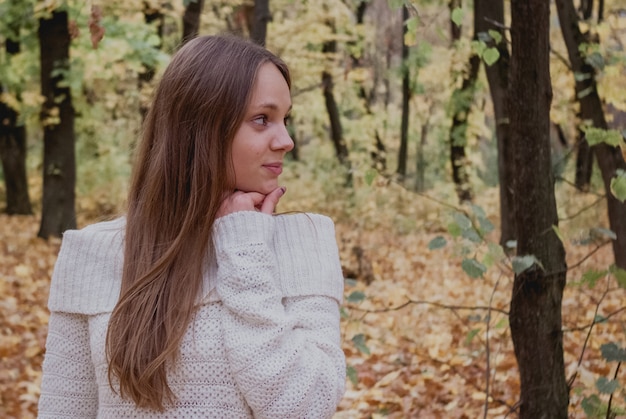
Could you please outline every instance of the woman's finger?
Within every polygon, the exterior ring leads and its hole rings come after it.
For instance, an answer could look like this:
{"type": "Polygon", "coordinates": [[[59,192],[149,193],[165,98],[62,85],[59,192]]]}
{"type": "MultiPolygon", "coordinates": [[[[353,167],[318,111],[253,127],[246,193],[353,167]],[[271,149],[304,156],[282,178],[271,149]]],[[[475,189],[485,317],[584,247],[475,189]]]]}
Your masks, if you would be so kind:
{"type": "Polygon", "coordinates": [[[280,198],[284,195],[286,191],[286,187],[279,187],[273,191],[268,194],[263,201],[261,207],[261,212],[268,214],[273,214],[280,198]]]}

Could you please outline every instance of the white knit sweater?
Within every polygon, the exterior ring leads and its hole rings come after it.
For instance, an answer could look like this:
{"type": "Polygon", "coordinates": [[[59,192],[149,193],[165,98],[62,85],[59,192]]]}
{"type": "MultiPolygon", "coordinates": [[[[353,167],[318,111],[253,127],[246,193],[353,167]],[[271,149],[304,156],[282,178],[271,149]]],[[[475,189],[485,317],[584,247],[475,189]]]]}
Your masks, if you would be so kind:
{"type": "Polygon", "coordinates": [[[217,252],[217,267],[207,268],[196,314],[183,340],[179,361],[168,367],[168,381],[177,398],[163,413],[140,409],[111,390],[108,382],[105,341],[109,318],[119,296],[123,258],[124,219],[95,224],[79,231],[66,231],[52,279],[49,301],[50,317],[39,409],[39,418],[328,418],[332,416],[343,394],[345,379],[345,359],[340,346],[339,309],[343,293],[343,281],[332,220],[321,215],[303,214],[272,216],[256,212],[237,212],[218,219],[215,226],[214,241],[217,252]]]}

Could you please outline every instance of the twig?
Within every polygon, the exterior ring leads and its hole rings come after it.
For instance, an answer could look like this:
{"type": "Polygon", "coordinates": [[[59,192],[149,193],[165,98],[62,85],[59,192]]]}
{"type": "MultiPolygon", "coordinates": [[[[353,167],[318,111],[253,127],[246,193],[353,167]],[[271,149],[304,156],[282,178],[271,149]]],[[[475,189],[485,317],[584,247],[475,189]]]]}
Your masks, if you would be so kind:
{"type": "MultiPolygon", "coordinates": [[[[606,419],[608,419],[612,418],[611,413],[611,408],[613,397],[614,392],[612,393],[611,393],[608,401],[606,419]]],[[[617,365],[613,379],[614,380],[616,380],[621,365],[621,361],[619,361],[617,365]]]]}
{"type": "Polygon", "coordinates": [[[598,251],[603,247],[612,242],[609,240],[606,241],[601,243],[595,246],[597,247],[591,251],[586,255],[579,261],[573,265],[567,268],[570,270],[579,267],[585,261],[598,251]]]}
{"type": "Polygon", "coordinates": [[[607,289],[603,293],[601,297],[596,305],[594,313],[594,317],[592,322],[587,333],[578,361],[576,371],[572,375],[568,381],[568,388],[571,389],[574,382],[577,376],[578,372],[578,368],[581,366],[583,358],[593,327],[597,322],[596,320],[598,315],[599,308],[602,302],[608,293],[609,287],[608,281],[610,277],[607,274],[607,289]]]}
{"type": "Polygon", "coordinates": [[[593,327],[595,324],[604,322],[614,316],[626,310],[626,307],[622,307],[612,312],[605,316],[601,316],[603,317],[601,321],[595,321],[595,317],[593,322],[587,325],[574,327],[570,328],[566,328],[562,330],[564,334],[565,333],[577,331],[582,331],[587,329],[593,327]]]}
{"type": "Polygon", "coordinates": [[[483,310],[494,311],[508,316],[509,312],[503,309],[486,306],[471,306],[449,305],[437,302],[421,300],[414,300],[411,299],[397,306],[379,309],[366,309],[350,305],[346,305],[346,307],[352,310],[363,312],[368,314],[373,313],[381,313],[401,310],[402,309],[412,304],[419,305],[429,305],[454,311],[457,310],[483,310]]]}
{"type": "Polygon", "coordinates": [[[495,283],[490,297],[489,304],[489,308],[487,313],[486,330],[485,337],[486,335],[485,349],[486,347],[486,361],[485,380],[486,378],[485,393],[484,419],[487,419],[490,389],[490,355],[489,334],[490,330],[491,310],[492,305],[494,296],[498,286],[501,276],[499,276],[495,283]]]}
{"type": "Polygon", "coordinates": [[[564,57],[557,51],[550,46],[550,52],[553,54],[565,65],[568,70],[572,70],[572,68],[568,60],[564,57]]]}
{"type": "Polygon", "coordinates": [[[574,182],[571,181],[564,177],[560,176],[559,175],[556,179],[570,186],[580,192],[585,192],[583,193],[594,195],[598,197],[605,198],[607,194],[603,194],[591,191],[580,191],[574,182]]]}
{"type": "Polygon", "coordinates": [[[572,215],[566,217],[560,218],[559,217],[559,221],[568,221],[573,219],[577,217],[582,213],[597,205],[600,202],[605,199],[605,195],[601,196],[597,199],[597,200],[590,204],[580,209],[579,211],[572,215]]]}

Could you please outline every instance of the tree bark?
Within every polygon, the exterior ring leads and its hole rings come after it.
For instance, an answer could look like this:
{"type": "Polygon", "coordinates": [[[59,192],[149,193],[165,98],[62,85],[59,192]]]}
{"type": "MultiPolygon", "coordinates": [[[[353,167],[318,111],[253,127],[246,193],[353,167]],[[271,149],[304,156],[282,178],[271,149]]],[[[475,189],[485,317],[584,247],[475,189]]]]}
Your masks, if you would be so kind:
{"type": "Polygon", "coordinates": [[[553,228],[558,222],[550,153],[550,124],[549,113],[552,94],[549,67],[549,3],[544,0],[529,0],[511,2],[512,25],[511,30],[512,46],[509,95],[510,137],[514,148],[516,177],[514,182],[515,214],[517,225],[517,255],[532,255],[540,262],[515,275],[510,308],[510,325],[515,354],[518,362],[521,384],[520,419],[568,418],[568,389],[565,377],[563,354],[561,308],[562,295],[566,280],[566,265],[564,248],[553,228]]]}
{"type": "MultiPolygon", "coordinates": [[[[580,105],[580,115],[582,120],[589,120],[595,128],[608,129],[601,101],[598,94],[595,76],[595,69],[585,61],[578,47],[586,40],[579,27],[578,18],[572,0],[557,0],[556,4],[563,37],[567,48],[572,70],[574,74],[584,75],[586,77],[576,77],[576,95],[580,105]]],[[[619,201],[610,191],[610,184],[618,169],[626,170],[626,163],[619,148],[602,143],[591,147],[592,152],[596,155],[606,192],[608,214],[610,229],[615,233],[616,239],[612,242],[616,266],[626,270],[626,204],[619,201]]]]}
{"type": "MultiPolygon", "coordinates": [[[[33,213],[28,191],[28,186],[26,164],[26,147],[27,139],[25,126],[18,123],[18,113],[5,103],[0,101],[0,158],[4,175],[6,194],[6,212],[10,215],[20,214],[25,215],[33,213]]],[[[14,55],[20,52],[20,45],[19,41],[7,38],[5,42],[5,48],[8,55],[14,55]]],[[[4,87],[0,85],[0,93],[4,92],[4,87]]],[[[14,31],[19,33],[19,29],[14,31]]]]}
{"type": "Polygon", "coordinates": [[[204,6],[204,0],[191,0],[187,5],[184,12],[182,21],[183,25],[182,44],[198,36],[202,11],[204,6]]]}
{"type": "Polygon", "coordinates": [[[402,53],[402,67],[403,71],[402,84],[402,102],[401,121],[400,144],[398,155],[398,160],[397,173],[402,180],[406,175],[406,169],[408,154],[408,138],[410,102],[411,95],[410,84],[410,71],[408,62],[409,48],[405,41],[405,36],[407,29],[406,22],[409,16],[407,5],[402,5],[403,30],[402,53]]]}
{"type": "MultiPolygon", "coordinates": [[[[162,40],[164,27],[164,13],[159,9],[153,9],[148,3],[144,3],[144,20],[146,24],[150,25],[156,22],[159,39],[162,40]]],[[[155,75],[156,69],[152,67],[144,65],[144,71],[139,74],[138,79],[138,85],[140,92],[143,88],[143,87],[151,82],[155,75]]],[[[150,106],[146,103],[140,103],[140,113],[142,117],[144,121],[150,106]]],[[[160,48],[160,44],[159,46],[156,48],[160,48]]]]}
{"type": "MultiPolygon", "coordinates": [[[[461,88],[454,91],[452,95],[452,123],[450,131],[449,145],[450,149],[450,159],[452,171],[452,177],[455,184],[458,198],[460,202],[467,202],[472,200],[472,196],[467,169],[468,162],[466,156],[467,134],[467,125],[480,64],[480,57],[472,53],[469,58],[469,71],[464,75],[461,88]]],[[[453,42],[459,41],[461,34],[461,30],[451,19],[451,34],[453,42]]],[[[461,0],[452,0],[450,3],[450,12],[461,5],[461,0]]],[[[477,35],[475,22],[474,27],[474,37],[476,40],[477,35]]]]}
{"type": "Polygon", "coordinates": [[[514,175],[512,162],[514,157],[512,151],[509,134],[509,115],[507,107],[508,89],[508,76],[510,56],[506,41],[506,34],[503,28],[504,22],[504,0],[475,0],[475,26],[477,33],[496,31],[501,35],[501,40],[497,45],[494,41],[487,44],[491,47],[496,47],[501,57],[491,66],[484,65],[494,110],[498,157],[498,167],[500,206],[500,220],[501,228],[500,243],[506,250],[506,243],[515,240],[516,229],[514,211],[513,179],[514,175]]]}
{"type": "Polygon", "coordinates": [[[76,228],[75,203],[75,188],[76,176],[75,151],[74,112],[70,88],[61,85],[69,71],[69,54],[70,38],[67,11],[53,11],[51,19],[40,19],[38,33],[40,45],[41,77],[41,91],[45,101],[42,107],[42,116],[44,124],[43,192],[42,207],[42,218],[38,236],[45,238],[52,236],[60,236],[67,229],[76,228]],[[58,121],[51,122],[45,120],[58,114],[58,121]]]}
{"type": "MultiPolygon", "coordinates": [[[[346,180],[346,184],[351,184],[352,180],[351,170],[350,172],[349,152],[343,136],[339,110],[333,92],[333,79],[332,74],[327,70],[322,71],[322,90],[329,119],[331,139],[333,143],[338,160],[348,171],[346,180]]],[[[324,42],[322,50],[325,53],[334,54],[336,51],[336,41],[332,40],[324,42]]]]}
{"type": "Polygon", "coordinates": [[[266,42],[267,30],[267,25],[272,19],[272,17],[269,6],[269,0],[254,0],[254,21],[250,36],[253,41],[258,44],[264,46],[266,42]]]}

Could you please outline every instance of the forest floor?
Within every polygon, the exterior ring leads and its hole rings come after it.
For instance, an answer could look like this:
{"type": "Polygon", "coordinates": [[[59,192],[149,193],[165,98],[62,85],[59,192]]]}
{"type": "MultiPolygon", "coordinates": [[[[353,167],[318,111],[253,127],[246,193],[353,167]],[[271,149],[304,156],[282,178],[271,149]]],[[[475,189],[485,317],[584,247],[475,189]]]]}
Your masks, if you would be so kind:
{"type": "MultiPolygon", "coordinates": [[[[459,249],[452,244],[438,250],[428,250],[428,244],[437,234],[420,232],[398,235],[388,230],[360,231],[348,223],[338,222],[337,235],[344,269],[354,280],[347,280],[342,325],[343,339],[349,374],[345,394],[335,418],[496,418],[513,417],[520,390],[516,364],[507,321],[507,313],[513,276],[503,263],[494,265],[481,279],[472,279],[462,270],[459,249]]],[[[0,418],[31,418],[36,416],[48,316],[46,307],[50,278],[60,244],[60,239],[43,240],[36,238],[38,219],[34,216],[0,217],[0,418]]],[[[586,259],[596,247],[567,244],[569,273],[563,304],[564,350],[567,378],[574,377],[570,399],[571,418],[586,418],[581,405],[584,397],[599,393],[594,384],[599,377],[613,378],[617,364],[602,360],[600,345],[610,342],[624,343],[624,292],[611,277],[600,277],[595,287],[573,285],[589,269],[605,269],[612,261],[611,247],[605,246],[586,259]],[[588,336],[589,327],[599,314],[609,319],[595,325],[588,336]]],[[[624,408],[623,394],[613,404],[624,408]]],[[[608,395],[598,395],[606,403],[608,395]]]]}

